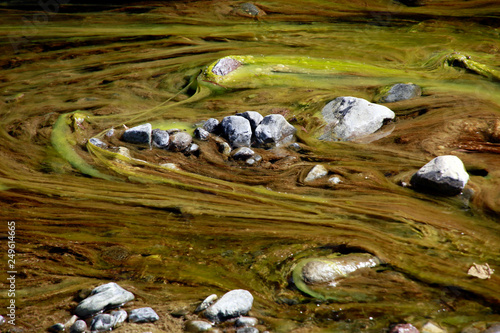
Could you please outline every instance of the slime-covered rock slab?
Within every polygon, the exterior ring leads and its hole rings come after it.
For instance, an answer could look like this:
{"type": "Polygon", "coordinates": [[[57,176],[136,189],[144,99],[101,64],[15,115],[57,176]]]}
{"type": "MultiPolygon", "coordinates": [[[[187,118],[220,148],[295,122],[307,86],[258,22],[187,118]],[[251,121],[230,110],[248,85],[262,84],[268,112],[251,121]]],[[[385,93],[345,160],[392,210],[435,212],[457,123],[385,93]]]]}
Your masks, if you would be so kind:
{"type": "Polygon", "coordinates": [[[416,173],[412,177],[410,183],[415,190],[440,195],[449,196],[453,196],[461,193],[469,178],[462,161],[457,157],[453,155],[445,155],[443,156],[438,156],[425,165],[416,173]]]}

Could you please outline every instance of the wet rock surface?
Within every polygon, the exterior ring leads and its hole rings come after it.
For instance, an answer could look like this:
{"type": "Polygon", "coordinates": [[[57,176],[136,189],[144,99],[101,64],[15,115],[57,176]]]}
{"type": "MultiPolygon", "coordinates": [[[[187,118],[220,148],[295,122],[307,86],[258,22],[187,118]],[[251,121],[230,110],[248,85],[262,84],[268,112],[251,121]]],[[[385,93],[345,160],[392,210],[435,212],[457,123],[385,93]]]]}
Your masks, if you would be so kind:
{"type": "Polygon", "coordinates": [[[333,141],[348,141],[374,133],[381,128],[386,121],[394,119],[395,115],[393,111],[386,107],[381,105],[371,103],[364,99],[353,97],[338,97],[326,104],[322,110],[321,115],[325,124],[319,137],[320,140],[333,141]]]}
{"type": "Polygon", "coordinates": [[[238,317],[246,314],[251,310],[253,303],[253,297],[251,293],[246,290],[238,289],[230,291],[222,296],[217,302],[205,310],[204,314],[206,318],[213,322],[219,322],[238,317]]]}
{"type": "Polygon", "coordinates": [[[272,114],[263,118],[259,125],[255,128],[255,136],[258,146],[265,147],[272,147],[279,146],[283,144],[291,142],[296,131],[295,127],[289,124],[283,116],[278,114],[272,114]]]}
{"type": "Polygon", "coordinates": [[[377,266],[380,262],[376,257],[368,254],[348,254],[350,255],[340,256],[336,258],[326,259],[314,259],[307,262],[302,269],[302,279],[308,284],[334,283],[339,278],[344,277],[351,273],[363,268],[368,268],[377,266]]]}
{"type": "Polygon", "coordinates": [[[435,158],[425,165],[412,176],[410,183],[415,190],[438,195],[451,196],[459,194],[464,188],[469,178],[469,176],[461,160],[457,157],[453,155],[443,155],[435,158]]]}
{"type": "Polygon", "coordinates": [[[152,140],[153,146],[159,148],[163,149],[167,149],[169,145],[170,141],[170,136],[168,132],[164,130],[158,129],[154,129],[152,132],[152,140]]]}
{"type": "Polygon", "coordinates": [[[112,315],[108,314],[99,314],[94,317],[90,326],[92,331],[108,331],[112,330],[115,324],[115,319],[112,315]]]}
{"type": "Polygon", "coordinates": [[[226,57],[219,60],[212,69],[212,72],[217,75],[224,76],[235,70],[242,65],[241,64],[240,62],[230,57],[226,57]]]}
{"type": "Polygon", "coordinates": [[[374,100],[377,103],[390,103],[414,98],[422,96],[422,91],[421,87],[415,84],[409,83],[399,83],[394,85],[393,85],[381,90],[374,100]]]}
{"type": "Polygon", "coordinates": [[[151,124],[147,123],[143,124],[128,129],[124,132],[122,136],[122,140],[129,143],[138,144],[150,144],[152,136],[152,128],[151,124]]]}
{"type": "Polygon", "coordinates": [[[393,327],[390,332],[391,333],[419,333],[419,330],[416,328],[411,324],[407,323],[408,324],[398,324],[393,327]]]}
{"type": "Polygon", "coordinates": [[[154,310],[150,307],[145,307],[143,308],[135,309],[130,311],[129,316],[129,321],[132,322],[137,323],[154,322],[160,319],[159,318],[159,317],[154,310]]]}
{"type": "Polygon", "coordinates": [[[221,126],[223,135],[229,142],[232,147],[250,147],[251,143],[252,133],[250,122],[246,118],[238,116],[228,116],[222,119],[221,126]]]}
{"type": "Polygon", "coordinates": [[[80,302],[75,311],[76,315],[82,318],[88,317],[105,309],[116,307],[134,299],[134,295],[113,282],[99,286],[94,289],[89,297],[80,302]]]}
{"type": "Polygon", "coordinates": [[[173,134],[170,137],[170,143],[168,148],[173,151],[179,152],[184,150],[188,148],[192,142],[192,136],[185,132],[178,132],[173,134]]]}

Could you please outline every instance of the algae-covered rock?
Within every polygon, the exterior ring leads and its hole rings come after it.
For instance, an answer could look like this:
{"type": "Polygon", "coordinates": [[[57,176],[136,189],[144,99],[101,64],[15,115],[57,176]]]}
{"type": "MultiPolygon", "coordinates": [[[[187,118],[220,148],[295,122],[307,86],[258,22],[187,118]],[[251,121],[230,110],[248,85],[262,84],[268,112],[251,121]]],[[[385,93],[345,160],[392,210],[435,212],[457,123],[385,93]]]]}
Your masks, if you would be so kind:
{"type": "Polygon", "coordinates": [[[410,83],[400,83],[382,88],[374,99],[375,103],[390,103],[415,98],[421,96],[422,90],[418,85],[410,83]]]}
{"type": "Polygon", "coordinates": [[[338,285],[343,279],[347,279],[357,271],[366,268],[374,267],[380,264],[380,260],[376,257],[367,253],[355,253],[351,254],[332,257],[310,258],[304,259],[298,262],[294,267],[292,271],[293,282],[297,288],[304,293],[318,299],[333,299],[337,300],[349,298],[350,299],[365,300],[371,297],[362,290],[354,289],[352,291],[340,290],[336,291],[338,285]]]}
{"type": "Polygon", "coordinates": [[[387,107],[380,105],[371,103],[364,99],[353,97],[338,97],[328,103],[322,110],[320,115],[325,125],[320,130],[319,139],[329,141],[350,141],[360,137],[374,133],[382,127],[385,121],[394,119],[395,113],[387,107]]]}

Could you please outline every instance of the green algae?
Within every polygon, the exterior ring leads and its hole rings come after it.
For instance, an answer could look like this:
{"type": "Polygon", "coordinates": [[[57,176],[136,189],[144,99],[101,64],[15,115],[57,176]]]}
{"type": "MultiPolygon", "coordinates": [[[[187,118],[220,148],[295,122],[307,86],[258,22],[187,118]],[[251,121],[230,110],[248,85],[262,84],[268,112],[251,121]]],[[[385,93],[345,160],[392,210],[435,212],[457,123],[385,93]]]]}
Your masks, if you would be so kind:
{"type": "MultiPolygon", "coordinates": [[[[2,216],[17,221],[23,258],[19,263],[20,326],[38,332],[71,316],[67,303],[79,291],[113,279],[142,298],[138,301],[166,313],[180,309],[194,309],[202,297],[235,288],[250,289],[256,298],[253,313],[272,331],[383,331],[392,323],[410,321],[420,328],[430,317],[453,333],[476,321],[498,321],[498,274],[487,280],[477,280],[465,274],[472,263],[487,262],[498,271],[499,233],[497,219],[500,210],[495,128],[500,102],[498,82],[498,31],[494,7],[483,0],[457,4],[434,2],[416,9],[382,1],[314,2],[314,6],[295,1],[257,4],[269,14],[256,20],[231,15],[231,4],[191,2],[185,6],[168,2],[130,9],[52,15],[13,55],[7,33],[30,32],[22,22],[23,13],[6,11],[1,28],[3,35],[2,79],[1,152],[2,216]],[[248,110],[283,113],[298,128],[298,139],[303,148],[295,163],[280,165],[277,158],[269,168],[251,168],[220,159],[210,153],[199,158],[128,146],[131,158],[87,143],[88,138],[103,136],[108,130],[150,122],[156,127],[192,130],[194,124],[211,117],[217,118],[248,110]],[[399,117],[391,134],[369,144],[317,142],[311,134],[319,125],[313,115],[332,99],[346,94],[371,100],[379,86],[411,81],[424,87],[423,97],[390,105],[399,117]],[[313,288],[316,294],[303,294],[288,281],[292,267],[301,259],[367,251],[382,259],[386,266],[361,274],[333,291],[313,288]],[[463,197],[445,199],[416,193],[402,186],[416,170],[437,154],[458,154],[467,165],[480,165],[482,174],[471,175],[470,188],[476,193],[469,202],[463,197]],[[307,185],[302,182],[305,172],[318,163],[343,181],[335,186],[322,181],[307,185]],[[243,65],[225,77],[213,76],[209,70],[221,57],[239,57],[243,65]],[[47,168],[45,161],[54,159],[52,145],[74,168],[47,168]],[[113,246],[127,247],[129,256],[116,262],[101,254],[113,246]],[[161,163],[177,163],[181,170],[170,170],[161,163]],[[11,96],[25,96],[11,103],[11,96]],[[455,50],[471,58],[457,57],[455,50]]],[[[167,315],[157,326],[159,330],[175,332],[164,327],[167,315]]]]}

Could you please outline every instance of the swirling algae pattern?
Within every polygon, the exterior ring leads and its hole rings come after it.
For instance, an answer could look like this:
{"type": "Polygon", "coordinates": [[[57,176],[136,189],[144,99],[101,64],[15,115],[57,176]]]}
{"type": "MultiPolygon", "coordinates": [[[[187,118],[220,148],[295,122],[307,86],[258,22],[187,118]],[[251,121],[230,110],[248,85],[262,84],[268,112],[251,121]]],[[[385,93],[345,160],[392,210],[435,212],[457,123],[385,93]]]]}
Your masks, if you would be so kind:
{"type": "Polygon", "coordinates": [[[237,288],[249,289],[255,297],[252,313],[270,329],[277,332],[334,331],[338,332],[379,331],[396,322],[410,321],[418,326],[431,319],[453,333],[473,323],[499,321],[500,224],[500,117],[498,4],[491,1],[422,1],[419,7],[381,0],[368,3],[356,1],[281,1],[255,3],[267,14],[262,16],[240,15],[238,3],[223,1],[155,2],[94,8],[70,3],[35,26],[26,23],[40,8],[2,7],[2,54],[0,150],[1,209],[3,218],[16,221],[18,325],[37,332],[70,317],[79,291],[113,280],[137,296],[134,306],[153,306],[162,319],[153,326],[159,331],[182,331],[182,321],[169,315],[180,309],[192,311],[204,296],[237,288]],[[199,157],[129,145],[114,139],[113,144],[128,146],[131,157],[87,143],[90,137],[102,137],[111,127],[117,131],[149,121],[156,128],[179,128],[191,131],[194,125],[211,117],[219,118],[246,110],[283,114],[296,128],[302,151],[263,151],[265,165],[254,168],[226,160],[207,142],[199,157]],[[387,104],[396,114],[396,122],[387,125],[383,136],[360,142],[323,142],[314,138],[321,125],[318,114],[325,103],[338,96],[354,96],[372,100],[378,89],[396,82],[412,82],[423,87],[423,97],[387,104]],[[300,292],[301,281],[293,281],[292,269],[303,259],[332,257],[350,253],[369,253],[379,258],[382,264],[339,282],[335,288],[317,286],[309,293],[300,292]],[[401,185],[434,156],[454,154],[462,158],[471,177],[463,195],[449,198],[420,193],[401,185]],[[243,65],[227,77],[211,77],[210,65],[228,55],[239,59],[243,65]],[[318,163],[343,181],[333,186],[324,179],[305,184],[305,174],[318,163]],[[490,279],[479,280],[466,274],[472,263],[487,263],[496,270],[490,279]],[[23,38],[14,53],[12,37],[23,38]],[[163,163],[176,163],[180,169],[166,168],[163,163]]]}

